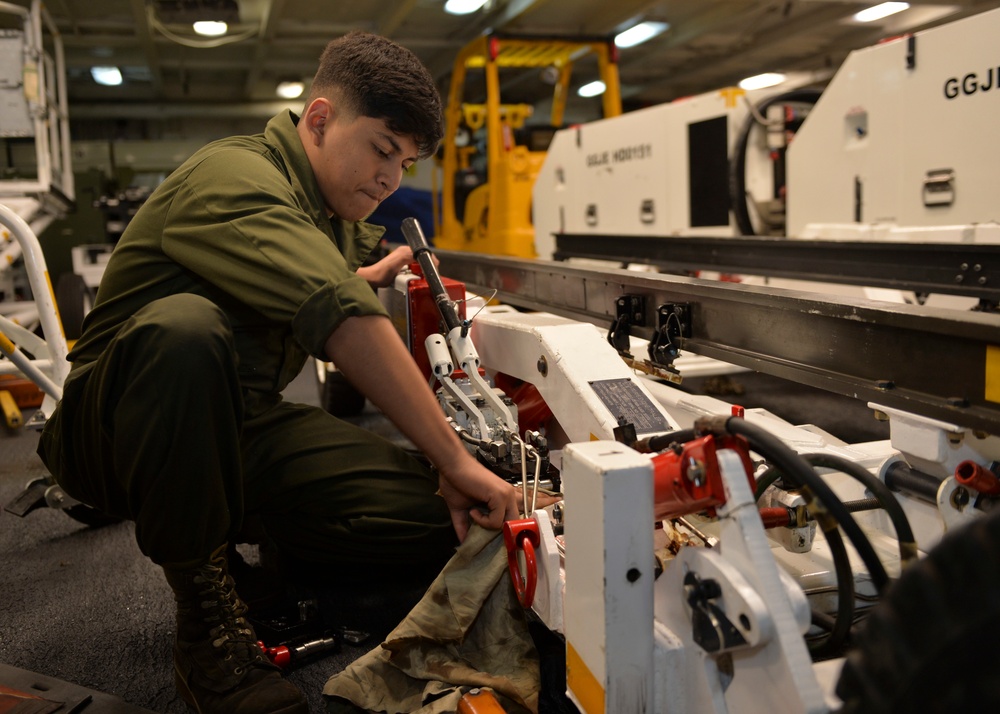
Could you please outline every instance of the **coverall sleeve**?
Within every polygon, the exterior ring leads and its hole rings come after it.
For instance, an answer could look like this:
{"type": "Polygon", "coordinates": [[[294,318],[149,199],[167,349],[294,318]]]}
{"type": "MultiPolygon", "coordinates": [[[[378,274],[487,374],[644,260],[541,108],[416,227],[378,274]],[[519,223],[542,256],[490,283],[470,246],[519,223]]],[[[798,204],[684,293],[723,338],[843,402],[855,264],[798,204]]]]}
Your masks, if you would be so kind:
{"type": "Polygon", "coordinates": [[[297,342],[312,355],[323,357],[325,341],[348,316],[387,314],[366,281],[358,276],[335,241],[332,230],[323,231],[316,222],[328,220],[317,206],[305,206],[286,175],[266,157],[247,151],[232,149],[214,152],[193,168],[168,210],[163,237],[163,251],[168,257],[273,322],[290,324],[297,342]]]}

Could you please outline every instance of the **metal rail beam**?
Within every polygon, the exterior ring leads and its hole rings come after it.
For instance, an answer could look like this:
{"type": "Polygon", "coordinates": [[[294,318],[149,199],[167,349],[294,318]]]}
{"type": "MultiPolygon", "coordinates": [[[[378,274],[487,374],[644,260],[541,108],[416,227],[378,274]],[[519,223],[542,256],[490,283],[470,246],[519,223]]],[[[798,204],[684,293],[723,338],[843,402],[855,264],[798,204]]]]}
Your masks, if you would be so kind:
{"type": "Polygon", "coordinates": [[[668,304],[686,305],[690,319],[690,335],[679,339],[681,349],[833,392],[922,415],[987,433],[1000,434],[1000,315],[829,297],[821,294],[742,285],[666,275],[612,269],[600,271],[548,261],[537,261],[437,250],[442,275],[464,281],[470,290],[489,295],[494,289],[500,301],[527,309],[544,311],[608,327],[615,316],[619,296],[636,295],[645,307],[632,317],[632,334],[651,339],[655,334],[657,306],[668,304]]]}
{"type": "Polygon", "coordinates": [[[974,297],[995,303],[1000,302],[1000,245],[975,243],[916,243],[800,240],[751,237],[652,237],[562,234],[556,236],[556,258],[581,257],[608,260],[623,263],[648,262],[674,270],[708,270],[906,290],[922,293],[941,293],[974,297]]]}

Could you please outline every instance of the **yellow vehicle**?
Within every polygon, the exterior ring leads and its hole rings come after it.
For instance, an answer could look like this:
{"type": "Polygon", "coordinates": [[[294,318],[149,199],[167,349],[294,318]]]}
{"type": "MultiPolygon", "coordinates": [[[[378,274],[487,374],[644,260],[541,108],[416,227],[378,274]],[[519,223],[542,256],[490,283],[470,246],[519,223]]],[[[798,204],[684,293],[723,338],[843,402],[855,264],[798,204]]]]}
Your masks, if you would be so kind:
{"type": "Polygon", "coordinates": [[[573,66],[585,57],[596,59],[599,77],[606,87],[601,99],[604,118],[621,114],[621,100],[615,47],[611,39],[550,38],[494,35],[478,37],[458,54],[454,64],[446,110],[440,185],[434,192],[435,247],[521,257],[536,257],[531,216],[532,187],[544,160],[549,141],[556,130],[562,129],[573,66]],[[547,124],[530,123],[533,104],[501,102],[500,69],[537,69],[553,87],[551,112],[547,124]],[[485,103],[470,103],[465,95],[480,77],[485,88],[485,103]],[[468,71],[483,69],[483,75],[468,71]]]}

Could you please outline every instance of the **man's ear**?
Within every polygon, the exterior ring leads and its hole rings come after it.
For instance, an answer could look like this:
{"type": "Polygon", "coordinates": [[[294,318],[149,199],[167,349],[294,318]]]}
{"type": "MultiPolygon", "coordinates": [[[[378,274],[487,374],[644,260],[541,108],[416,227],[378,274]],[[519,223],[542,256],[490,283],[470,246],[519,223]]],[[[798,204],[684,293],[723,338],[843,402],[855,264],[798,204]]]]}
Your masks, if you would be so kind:
{"type": "Polygon", "coordinates": [[[305,122],[305,126],[309,136],[314,144],[319,145],[322,141],[322,137],[328,126],[333,121],[334,115],[334,108],[331,102],[327,98],[319,97],[311,102],[306,109],[301,121],[305,122]]]}

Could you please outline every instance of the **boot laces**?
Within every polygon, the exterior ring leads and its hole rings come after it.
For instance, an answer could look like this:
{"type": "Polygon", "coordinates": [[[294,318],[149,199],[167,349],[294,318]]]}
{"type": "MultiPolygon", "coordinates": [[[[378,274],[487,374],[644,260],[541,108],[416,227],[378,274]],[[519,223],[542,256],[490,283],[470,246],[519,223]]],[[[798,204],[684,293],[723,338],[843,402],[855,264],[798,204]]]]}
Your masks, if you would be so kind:
{"type": "Polygon", "coordinates": [[[204,621],[208,624],[216,623],[209,631],[213,647],[225,651],[224,661],[231,661],[236,657],[241,663],[235,667],[234,673],[238,674],[254,663],[264,661],[264,656],[258,644],[253,628],[245,618],[248,609],[236,592],[234,579],[222,568],[213,564],[207,564],[194,579],[194,583],[206,586],[197,595],[203,598],[200,603],[205,612],[204,621]]]}

